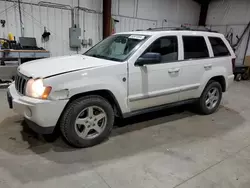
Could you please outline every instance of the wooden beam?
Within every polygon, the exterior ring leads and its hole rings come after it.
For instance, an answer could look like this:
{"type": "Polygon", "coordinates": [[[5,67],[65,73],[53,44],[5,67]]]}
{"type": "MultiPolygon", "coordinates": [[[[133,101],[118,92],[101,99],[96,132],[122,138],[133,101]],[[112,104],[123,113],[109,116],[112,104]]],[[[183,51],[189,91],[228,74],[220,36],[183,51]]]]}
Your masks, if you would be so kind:
{"type": "Polygon", "coordinates": [[[111,35],[111,5],[112,1],[110,0],[103,0],[103,38],[105,38],[111,35]]]}
{"type": "Polygon", "coordinates": [[[209,4],[209,2],[203,2],[201,5],[200,15],[199,20],[199,26],[205,26],[206,24],[207,15],[209,4]]]}

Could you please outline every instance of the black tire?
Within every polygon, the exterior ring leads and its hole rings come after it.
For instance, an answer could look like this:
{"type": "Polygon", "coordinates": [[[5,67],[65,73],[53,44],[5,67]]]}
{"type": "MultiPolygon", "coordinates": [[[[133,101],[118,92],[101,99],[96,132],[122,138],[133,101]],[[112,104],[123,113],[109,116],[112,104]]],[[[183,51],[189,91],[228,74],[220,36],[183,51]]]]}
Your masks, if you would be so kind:
{"type": "Polygon", "coordinates": [[[208,115],[214,113],[218,108],[220,104],[222,97],[222,89],[221,84],[217,82],[212,80],[213,81],[209,81],[202,94],[198,102],[199,110],[200,113],[204,115],[208,115]],[[208,92],[213,88],[217,88],[219,92],[219,96],[218,96],[219,98],[217,103],[216,106],[211,109],[209,109],[206,105],[206,99],[208,92]]]}
{"type": "Polygon", "coordinates": [[[90,147],[98,144],[105,140],[105,139],[109,137],[110,134],[113,127],[114,121],[114,112],[112,106],[102,97],[94,95],[90,96],[88,96],[82,97],[71,102],[66,108],[60,120],[60,129],[63,136],[69,143],[70,145],[81,148],[90,147]],[[91,139],[84,139],[79,136],[76,132],[75,127],[75,121],[79,113],[85,108],[86,108],[90,106],[97,106],[102,108],[105,112],[107,116],[107,121],[106,126],[101,134],[95,138],[91,139]]]}
{"type": "Polygon", "coordinates": [[[249,78],[249,74],[250,73],[246,72],[242,75],[242,79],[244,80],[248,80],[249,78]]]}
{"type": "Polygon", "coordinates": [[[241,81],[242,79],[242,75],[241,74],[237,74],[235,78],[236,81],[241,81]]]}

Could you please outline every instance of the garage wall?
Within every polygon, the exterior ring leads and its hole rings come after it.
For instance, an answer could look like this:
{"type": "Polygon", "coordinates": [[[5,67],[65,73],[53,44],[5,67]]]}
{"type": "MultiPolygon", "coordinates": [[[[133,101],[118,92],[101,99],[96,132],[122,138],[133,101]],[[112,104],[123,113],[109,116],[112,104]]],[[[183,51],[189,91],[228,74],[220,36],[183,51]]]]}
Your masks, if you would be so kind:
{"type": "MultiPolygon", "coordinates": [[[[80,0],[80,6],[83,6],[90,9],[97,9],[101,10],[102,4],[102,0],[80,0]]],[[[78,6],[78,0],[50,0],[52,1],[47,0],[41,0],[47,2],[50,2],[64,4],[69,5],[73,7],[78,6]]],[[[40,0],[20,0],[23,2],[33,3],[35,4],[39,2],[42,1],[40,0]]]]}
{"type": "Polygon", "coordinates": [[[200,5],[192,0],[112,0],[112,13],[116,15],[130,16],[138,18],[153,20],[157,20],[157,27],[167,26],[172,24],[179,25],[184,24],[188,24],[197,25],[199,17],[200,9],[200,5]]]}
{"type": "MultiPolygon", "coordinates": [[[[207,25],[208,25],[214,30],[216,30],[226,35],[233,33],[233,43],[234,45],[237,41],[237,35],[240,36],[243,32],[247,25],[250,20],[250,1],[248,0],[218,0],[210,3],[208,12],[207,21],[207,25]]],[[[249,31],[248,31],[246,35],[244,37],[240,45],[236,51],[237,58],[237,62],[238,64],[242,64],[244,59],[245,50],[247,46],[247,42],[249,31]]],[[[247,55],[250,55],[250,43],[249,45],[247,55]]]]}
{"type": "MultiPolygon", "coordinates": [[[[182,24],[188,24],[197,25],[200,11],[200,6],[192,0],[112,0],[112,14],[115,19],[120,21],[114,25],[116,32],[150,28],[166,26],[179,26],[182,24]]],[[[69,55],[72,54],[81,53],[87,50],[90,46],[86,48],[81,48],[78,52],[69,48],[69,29],[71,26],[71,11],[63,8],[54,8],[36,5],[40,0],[23,0],[21,5],[24,31],[24,35],[27,37],[36,37],[38,46],[43,47],[51,52],[51,56],[69,55]],[[45,28],[51,33],[50,40],[46,42],[41,40],[41,36],[45,28]]],[[[82,39],[92,39],[94,44],[95,44],[102,39],[102,0],[80,0],[80,6],[91,10],[79,10],[79,24],[82,30],[82,39]]],[[[0,37],[6,38],[9,32],[12,32],[17,38],[21,36],[21,27],[19,19],[19,13],[17,3],[8,1],[0,0],[0,18],[6,20],[6,25],[4,28],[0,27],[0,37]]],[[[54,0],[46,2],[58,3],[68,5],[70,7],[74,7],[78,5],[78,0],[54,0]]]]}
{"type": "MultiPolygon", "coordinates": [[[[78,52],[73,49],[70,49],[69,44],[69,27],[70,29],[72,20],[71,11],[66,9],[54,8],[43,6],[39,6],[36,4],[40,1],[34,0],[23,0],[24,3],[21,4],[22,15],[24,30],[24,36],[29,37],[34,37],[37,39],[37,43],[39,47],[43,47],[51,52],[51,56],[72,55],[72,54],[81,53],[85,51],[89,48],[81,48],[78,52]],[[46,42],[42,40],[41,36],[42,36],[45,27],[51,34],[49,41],[46,42]]],[[[94,44],[95,44],[102,39],[102,16],[100,13],[102,9],[102,4],[100,0],[87,0],[83,1],[80,1],[81,5],[80,6],[92,9],[98,13],[93,12],[93,13],[80,10],[79,13],[80,17],[79,24],[82,29],[82,38],[92,39],[94,44]]],[[[18,5],[17,3],[10,2],[4,1],[0,1],[0,18],[6,20],[6,25],[3,29],[0,25],[0,37],[7,38],[9,32],[13,33],[16,37],[17,41],[21,34],[21,28],[19,16],[18,5]]],[[[59,0],[55,3],[63,3],[72,7],[77,6],[77,1],[67,0],[59,1],[59,0]]]]}

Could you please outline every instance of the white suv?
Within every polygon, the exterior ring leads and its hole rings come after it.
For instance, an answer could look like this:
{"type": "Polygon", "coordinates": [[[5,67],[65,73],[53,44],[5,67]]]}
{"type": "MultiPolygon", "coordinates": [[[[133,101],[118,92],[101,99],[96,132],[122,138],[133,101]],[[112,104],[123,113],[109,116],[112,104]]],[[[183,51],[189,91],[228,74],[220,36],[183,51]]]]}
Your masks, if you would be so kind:
{"type": "Polygon", "coordinates": [[[220,103],[222,96],[234,79],[233,70],[235,55],[229,44],[223,35],[211,32],[174,30],[170,31],[141,31],[120,33],[113,35],[102,41],[84,54],[38,60],[22,64],[18,69],[15,81],[8,89],[7,93],[9,105],[17,112],[23,115],[29,126],[35,131],[42,134],[51,134],[58,125],[62,134],[69,143],[77,147],[88,147],[99,143],[109,136],[113,126],[115,116],[123,118],[185,103],[196,102],[203,114],[210,114],[216,111],[220,103]]]}

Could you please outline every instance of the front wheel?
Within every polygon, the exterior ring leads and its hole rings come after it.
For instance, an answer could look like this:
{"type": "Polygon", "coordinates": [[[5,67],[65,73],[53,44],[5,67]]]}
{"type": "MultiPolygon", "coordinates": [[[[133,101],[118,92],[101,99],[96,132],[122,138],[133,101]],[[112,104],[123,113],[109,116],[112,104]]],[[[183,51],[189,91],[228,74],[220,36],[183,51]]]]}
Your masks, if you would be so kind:
{"type": "Polygon", "coordinates": [[[87,96],[78,99],[70,103],[63,114],[60,123],[60,127],[62,134],[67,141],[72,145],[76,147],[89,147],[100,143],[110,135],[113,126],[114,120],[114,112],[112,106],[103,98],[99,96],[87,96]]]}
{"type": "Polygon", "coordinates": [[[201,113],[206,115],[214,113],[218,108],[220,104],[222,97],[222,89],[221,84],[215,81],[210,81],[207,85],[202,94],[199,100],[199,105],[200,111],[201,113]]]}

